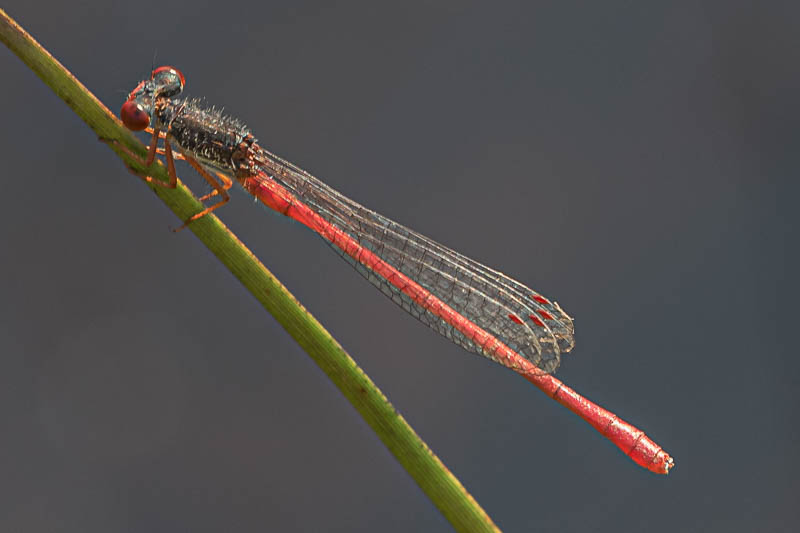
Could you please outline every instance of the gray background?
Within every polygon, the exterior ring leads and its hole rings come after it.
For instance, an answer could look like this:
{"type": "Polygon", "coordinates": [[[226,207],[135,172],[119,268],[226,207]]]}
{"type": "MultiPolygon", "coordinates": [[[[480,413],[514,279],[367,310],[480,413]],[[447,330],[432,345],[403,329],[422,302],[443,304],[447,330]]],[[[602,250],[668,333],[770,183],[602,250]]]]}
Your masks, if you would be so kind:
{"type": "MultiPolygon", "coordinates": [[[[238,193],[220,215],[347,348],[501,527],[509,531],[788,531],[797,526],[799,485],[796,327],[798,155],[800,41],[797,2],[561,2],[482,5],[459,2],[376,4],[206,2],[43,3],[16,1],[5,8],[114,111],[155,62],[177,66],[188,76],[187,94],[203,96],[245,120],[263,143],[362,203],[529,284],[560,303],[576,320],[577,346],[557,374],[570,385],[644,429],[677,459],[668,478],[642,471],[582,422],[511,372],[449,344],[386,300],[305,228],[267,212],[238,193]]],[[[0,531],[448,531],[448,524],[323,374],[190,233],[171,234],[177,221],[69,109],[5,48],[1,48],[3,203],[0,213],[0,531]]],[[[179,172],[199,192],[202,182],[184,167],[179,172]]]]}

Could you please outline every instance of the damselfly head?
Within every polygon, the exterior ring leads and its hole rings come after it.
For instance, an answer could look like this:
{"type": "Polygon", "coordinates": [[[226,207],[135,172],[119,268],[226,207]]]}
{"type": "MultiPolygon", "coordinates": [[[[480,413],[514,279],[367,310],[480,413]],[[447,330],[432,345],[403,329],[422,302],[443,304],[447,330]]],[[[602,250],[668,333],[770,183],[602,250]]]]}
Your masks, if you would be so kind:
{"type": "Polygon", "coordinates": [[[157,98],[171,98],[181,93],[185,84],[185,79],[181,72],[173,67],[167,66],[162,66],[153,70],[150,80],[142,81],[129,95],[120,112],[120,116],[125,126],[132,131],[140,131],[146,129],[150,124],[153,105],[157,98]]]}

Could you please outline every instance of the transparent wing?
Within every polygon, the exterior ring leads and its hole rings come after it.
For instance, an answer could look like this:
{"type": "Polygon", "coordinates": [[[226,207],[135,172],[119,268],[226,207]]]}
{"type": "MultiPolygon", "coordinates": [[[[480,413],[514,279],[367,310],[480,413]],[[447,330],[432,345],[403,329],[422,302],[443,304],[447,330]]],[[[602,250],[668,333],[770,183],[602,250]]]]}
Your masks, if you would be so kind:
{"type": "MultiPolygon", "coordinates": [[[[384,261],[415,281],[432,294],[534,364],[544,372],[550,373],[558,367],[561,353],[570,351],[574,345],[572,320],[559,306],[521,283],[436,242],[353,201],[301,169],[261,148],[257,163],[266,175],[277,181],[329,222],[345,232],[384,261]]],[[[469,351],[491,357],[447,322],[420,306],[380,275],[331,244],[332,248],[383,293],[420,321],[469,351]]]]}

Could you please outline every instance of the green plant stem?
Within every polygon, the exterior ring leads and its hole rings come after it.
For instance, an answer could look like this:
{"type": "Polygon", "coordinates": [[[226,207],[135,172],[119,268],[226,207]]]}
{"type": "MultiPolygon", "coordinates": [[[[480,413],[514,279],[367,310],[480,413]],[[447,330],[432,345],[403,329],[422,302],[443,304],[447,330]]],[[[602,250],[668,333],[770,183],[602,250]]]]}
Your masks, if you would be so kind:
{"type": "MultiPolygon", "coordinates": [[[[499,531],[490,518],[458,480],[420,438],[370,379],[327,331],[261,263],[245,245],[213,214],[194,222],[188,227],[220,260],[313,359],[345,396],[456,530],[465,532],[499,531]]],[[[117,141],[136,153],[144,156],[146,149],[101,102],[0,8],[0,39],[17,55],[102,139],[117,141]]],[[[175,189],[149,186],[182,221],[202,209],[201,205],[182,183],[175,189]]],[[[154,178],[168,181],[166,170],[159,162],[145,171],[154,178]]],[[[134,160],[117,147],[110,145],[121,158],[133,168],[144,171],[134,160]]],[[[131,177],[125,171],[122,176],[131,177]]]]}

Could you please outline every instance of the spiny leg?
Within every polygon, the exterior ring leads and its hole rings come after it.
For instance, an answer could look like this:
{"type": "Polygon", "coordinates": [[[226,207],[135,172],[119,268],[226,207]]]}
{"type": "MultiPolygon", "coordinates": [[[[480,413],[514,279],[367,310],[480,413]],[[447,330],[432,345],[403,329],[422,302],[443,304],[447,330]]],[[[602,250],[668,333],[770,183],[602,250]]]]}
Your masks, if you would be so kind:
{"type": "MultiPolygon", "coordinates": [[[[178,181],[174,167],[174,160],[187,160],[181,151],[176,155],[172,150],[168,139],[165,133],[158,131],[148,127],[145,131],[152,133],[154,138],[162,136],[164,140],[164,149],[156,147],[155,152],[160,155],[165,155],[168,165],[168,172],[171,178],[175,175],[175,180],[178,181]]],[[[223,189],[227,191],[232,187],[233,181],[223,173],[215,172],[215,174],[222,184],[223,189]]],[[[212,184],[215,188],[212,192],[199,198],[198,200],[202,202],[218,194],[216,186],[212,184]]]]}
{"type": "MultiPolygon", "coordinates": [[[[213,192],[201,198],[201,200],[209,198],[218,194],[221,198],[218,202],[208,207],[186,220],[182,226],[172,231],[180,231],[190,223],[207,215],[216,209],[228,202],[230,198],[227,191],[232,185],[232,181],[226,176],[217,173],[217,175],[222,183],[218,181],[192,157],[187,155],[180,147],[177,148],[185,160],[214,188],[213,192]]],[[[168,161],[172,159],[171,150],[167,141],[165,144],[168,161]]],[[[173,164],[170,172],[174,172],[174,164],[173,164]]]]}
{"type": "MultiPolygon", "coordinates": [[[[156,134],[166,142],[167,133],[159,130],[156,134]]],[[[153,135],[157,131],[151,127],[147,127],[144,131],[149,134],[153,135]]],[[[165,148],[156,148],[156,153],[160,155],[165,155],[165,148]]],[[[175,154],[173,151],[173,157],[177,160],[184,160],[184,157],[180,154],[175,154]]]]}
{"type": "Polygon", "coordinates": [[[119,141],[101,138],[100,140],[109,144],[117,145],[120,149],[142,166],[149,167],[154,162],[156,154],[163,154],[166,160],[169,179],[168,183],[141,174],[126,164],[129,171],[144,181],[168,188],[175,188],[178,181],[174,163],[175,159],[185,160],[214,188],[212,192],[198,199],[202,202],[218,194],[221,198],[218,202],[208,207],[188,219],[179,227],[172,231],[178,232],[190,223],[210,213],[214,210],[228,202],[230,198],[227,192],[231,187],[233,182],[229,177],[221,173],[215,173],[218,180],[211,176],[195,159],[188,155],[178,146],[179,154],[174,154],[167,135],[157,129],[147,128],[147,132],[152,133],[151,141],[148,150],[147,157],[143,159],[119,141]],[[158,148],[158,140],[162,135],[164,140],[164,149],[158,148]]]}
{"type": "Polygon", "coordinates": [[[168,183],[155,179],[148,175],[143,175],[126,164],[129,171],[144,181],[159,186],[170,188],[175,188],[177,185],[177,177],[174,170],[174,163],[168,140],[164,136],[165,150],[158,149],[158,141],[160,134],[159,129],[153,129],[151,141],[148,150],[146,158],[143,159],[137,154],[132,151],[126,146],[117,140],[112,140],[100,138],[101,141],[110,144],[115,145],[143,167],[150,167],[153,163],[157,154],[163,153],[166,157],[168,166],[170,179],[168,183]]]}
{"type": "MultiPolygon", "coordinates": [[[[233,182],[229,177],[224,174],[220,172],[215,172],[216,177],[219,179],[222,184],[222,186],[225,191],[229,190],[232,186],[233,182]]],[[[204,201],[218,194],[216,187],[212,192],[198,199],[201,201],[204,201]]],[[[183,156],[177,156],[181,159],[183,159],[183,156]]]]}

